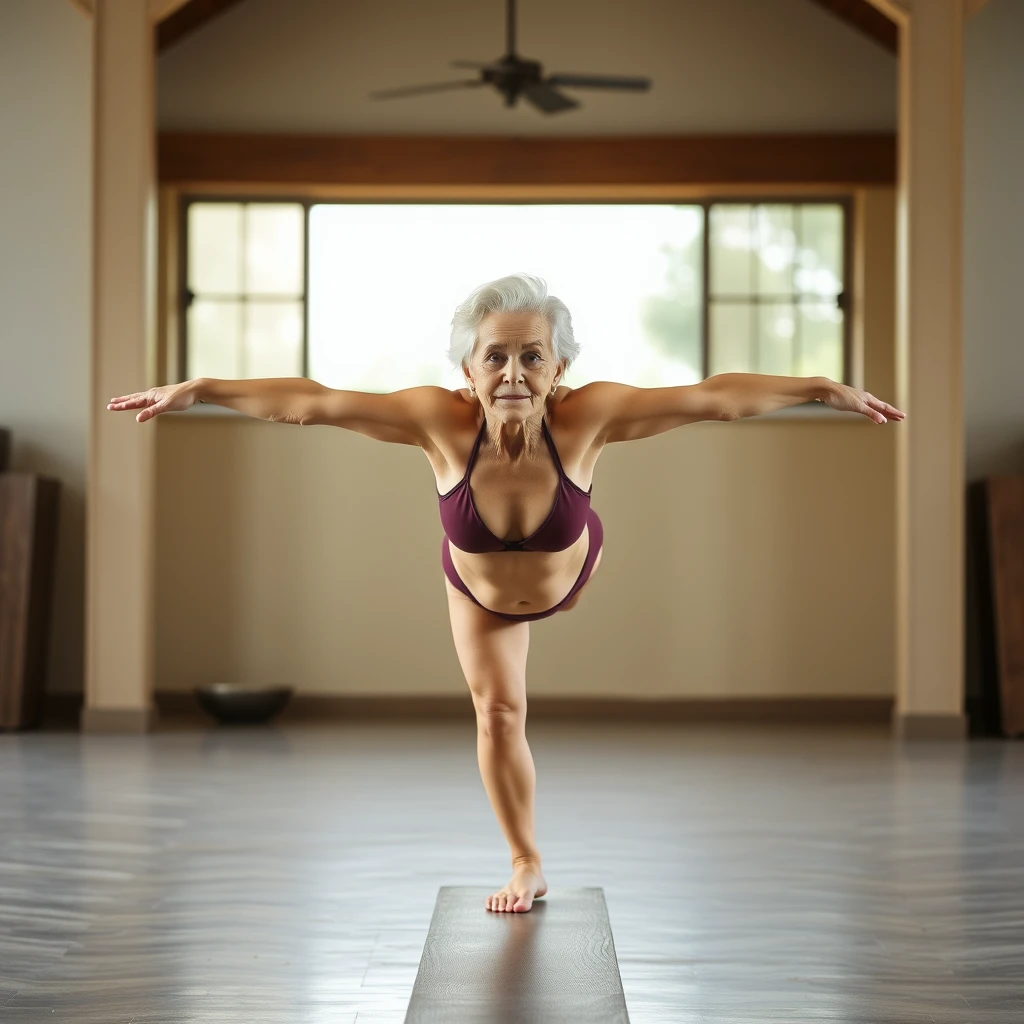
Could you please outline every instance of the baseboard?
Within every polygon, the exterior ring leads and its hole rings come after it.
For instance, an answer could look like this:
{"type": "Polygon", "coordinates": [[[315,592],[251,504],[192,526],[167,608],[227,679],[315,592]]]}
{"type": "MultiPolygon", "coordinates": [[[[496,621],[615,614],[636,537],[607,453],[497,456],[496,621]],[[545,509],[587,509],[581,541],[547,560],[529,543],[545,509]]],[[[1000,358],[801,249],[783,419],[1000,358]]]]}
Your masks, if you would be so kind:
{"type": "Polygon", "coordinates": [[[961,713],[943,714],[893,713],[893,734],[899,740],[956,740],[965,739],[968,734],[968,720],[966,715],[961,713]]]}
{"type": "Polygon", "coordinates": [[[92,708],[85,707],[81,713],[81,732],[91,734],[140,734],[152,732],[157,719],[157,713],[155,708],[136,709],[92,708]]]}
{"type": "MultiPolygon", "coordinates": [[[[714,699],[708,698],[661,698],[655,699],[589,698],[530,696],[529,702],[530,721],[561,720],[649,723],[654,722],[865,724],[892,724],[896,733],[907,739],[960,737],[966,733],[966,721],[953,716],[908,716],[895,716],[892,698],[841,698],[807,697],[714,699]]],[[[470,695],[413,696],[365,696],[297,694],[275,721],[282,724],[316,721],[377,720],[474,720],[475,714],[470,695]]],[[[158,727],[160,719],[188,720],[213,725],[213,721],[199,707],[192,691],[158,691],[155,695],[155,712],[111,709],[83,709],[81,693],[48,693],[45,728],[62,727],[80,728],[84,732],[145,732],[158,727]]]]}
{"type": "MultiPolygon", "coordinates": [[[[785,724],[790,723],[890,723],[895,702],[890,698],[822,698],[678,699],[639,699],[530,696],[527,703],[530,721],[558,720],[630,722],[738,722],[785,724]]],[[[275,721],[279,722],[364,720],[369,719],[475,720],[475,711],[468,691],[465,695],[413,696],[364,696],[297,694],[275,721]]],[[[159,691],[154,697],[161,714],[176,717],[202,715],[191,691],[159,691]]]]}

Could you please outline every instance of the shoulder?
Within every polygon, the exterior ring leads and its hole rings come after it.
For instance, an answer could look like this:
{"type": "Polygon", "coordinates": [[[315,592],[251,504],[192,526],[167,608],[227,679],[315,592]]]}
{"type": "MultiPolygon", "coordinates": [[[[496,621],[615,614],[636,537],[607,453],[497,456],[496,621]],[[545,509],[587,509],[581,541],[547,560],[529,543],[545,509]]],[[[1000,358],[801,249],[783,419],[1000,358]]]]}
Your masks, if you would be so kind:
{"type": "Polygon", "coordinates": [[[608,416],[608,410],[615,402],[615,397],[623,385],[605,381],[594,381],[577,388],[560,386],[549,400],[548,406],[552,422],[575,449],[583,452],[595,447],[599,449],[603,446],[601,440],[608,416]]]}
{"type": "Polygon", "coordinates": [[[625,385],[606,381],[594,381],[577,388],[560,386],[549,401],[549,406],[567,425],[571,424],[576,428],[585,430],[592,426],[599,429],[606,420],[609,406],[614,405],[623,391],[627,390],[625,385]]]}
{"type": "Polygon", "coordinates": [[[480,403],[466,388],[450,389],[438,386],[423,386],[412,390],[418,392],[416,399],[418,410],[417,418],[423,427],[424,437],[421,445],[434,462],[438,457],[444,461],[450,461],[453,457],[457,458],[466,444],[472,445],[480,420],[480,403]]]}
{"type": "Polygon", "coordinates": [[[626,385],[614,382],[600,380],[590,382],[578,388],[572,388],[565,386],[560,386],[551,401],[561,403],[566,409],[571,409],[582,414],[584,410],[590,411],[609,399],[627,389],[626,385]]]}
{"type": "Polygon", "coordinates": [[[446,426],[463,419],[476,403],[470,396],[468,389],[455,390],[439,386],[425,385],[409,388],[393,394],[403,394],[408,404],[416,412],[423,423],[432,426],[446,426]]]}

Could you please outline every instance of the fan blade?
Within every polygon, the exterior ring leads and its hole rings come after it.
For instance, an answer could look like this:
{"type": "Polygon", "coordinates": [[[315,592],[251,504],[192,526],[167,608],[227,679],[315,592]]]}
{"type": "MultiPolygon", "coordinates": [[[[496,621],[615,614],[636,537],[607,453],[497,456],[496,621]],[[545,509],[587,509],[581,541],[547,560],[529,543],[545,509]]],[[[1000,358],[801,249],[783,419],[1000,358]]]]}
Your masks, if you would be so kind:
{"type": "Polygon", "coordinates": [[[652,83],[650,79],[638,77],[604,76],[559,73],[548,76],[546,82],[552,85],[587,88],[598,88],[619,89],[643,91],[648,89],[652,83]]]}
{"type": "Polygon", "coordinates": [[[552,88],[546,82],[526,87],[522,94],[527,100],[544,113],[551,114],[578,107],[580,104],[576,101],[552,88]]]}
{"type": "Polygon", "coordinates": [[[456,68],[475,69],[483,69],[493,67],[492,63],[486,62],[463,60],[454,60],[450,62],[449,66],[456,68]]]}
{"type": "Polygon", "coordinates": [[[429,84],[374,91],[369,94],[372,99],[389,99],[469,87],[478,87],[484,84],[480,79],[468,80],[429,84]]]}

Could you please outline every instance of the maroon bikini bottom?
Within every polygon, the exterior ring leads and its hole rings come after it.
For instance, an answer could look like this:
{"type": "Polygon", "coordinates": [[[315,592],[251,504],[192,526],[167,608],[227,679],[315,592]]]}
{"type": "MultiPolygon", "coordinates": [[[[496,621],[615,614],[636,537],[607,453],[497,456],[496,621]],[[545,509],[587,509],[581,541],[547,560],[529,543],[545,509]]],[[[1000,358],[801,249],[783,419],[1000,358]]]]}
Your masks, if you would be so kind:
{"type": "MultiPolygon", "coordinates": [[[[579,575],[569,592],[558,604],[544,611],[524,614],[511,614],[496,612],[490,609],[484,609],[501,618],[511,621],[527,621],[540,619],[555,614],[582,588],[589,578],[603,542],[603,529],[601,521],[596,512],[592,509],[588,509],[587,524],[589,528],[589,545],[585,561],[579,575]]],[[[451,558],[447,535],[442,537],[441,554],[442,567],[450,583],[481,607],[485,607],[474,596],[459,576],[451,558]]]]}

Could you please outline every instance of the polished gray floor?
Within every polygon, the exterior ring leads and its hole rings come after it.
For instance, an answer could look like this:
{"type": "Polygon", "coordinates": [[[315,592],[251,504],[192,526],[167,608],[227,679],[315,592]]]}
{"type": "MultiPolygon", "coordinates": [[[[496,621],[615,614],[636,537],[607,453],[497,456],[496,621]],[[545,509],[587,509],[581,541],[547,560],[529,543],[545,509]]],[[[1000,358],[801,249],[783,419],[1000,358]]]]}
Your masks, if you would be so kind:
{"type": "MultiPolygon", "coordinates": [[[[472,721],[165,732],[147,737],[83,737],[69,733],[0,735],[0,1021],[93,1024],[403,1022],[439,889],[444,886],[498,888],[509,879],[507,852],[478,775],[472,721]]],[[[1011,1024],[1024,1020],[1024,744],[998,741],[898,744],[879,731],[543,724],[527,729],[538,768],[538,839],[553,900],[559,887],[598,886],[605,894],[630,1021],[634,1024],[842,1022],[846,1024],[1011,1024]]]]}

